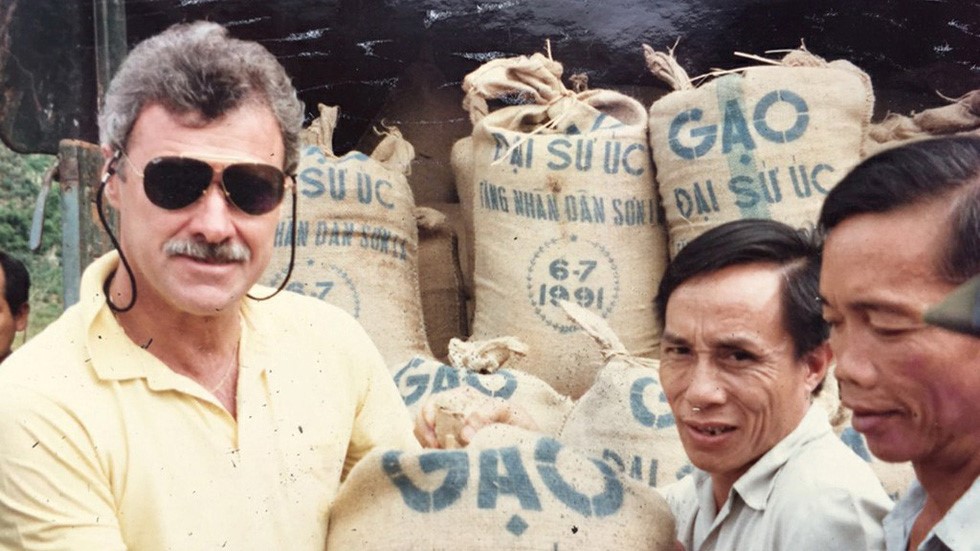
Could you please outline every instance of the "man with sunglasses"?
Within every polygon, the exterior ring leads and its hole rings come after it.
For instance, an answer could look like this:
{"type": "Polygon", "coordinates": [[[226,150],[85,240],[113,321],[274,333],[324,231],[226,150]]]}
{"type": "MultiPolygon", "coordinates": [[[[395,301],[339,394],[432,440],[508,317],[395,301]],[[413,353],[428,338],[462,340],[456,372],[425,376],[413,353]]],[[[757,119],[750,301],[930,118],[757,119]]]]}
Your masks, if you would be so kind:
{"type": "Polygon", "coordinates": [[[80,301],[11,358],[0,372],[0,549],[198,550],[324,549],[328,509],[342,477],[372,447],[417,448],[409,416],[375,346],[352,318],[323,302],[255,285],[269,262],[282,198],[293,194],[291,176],[298,163],[298,137],[304,113],[293,86],[275,58],[258,44],[232,39],[222,27],[208,23],[178,25],[136,46],[111,83],[99,121],[107,164],[97,201],[101,215],[106,200],[117,212],[116,250],[88,266],[81,282],[80,301]]]}
{"type": "Polygon", "coordinates": [[[980,550],[980,342],[969,320],[977,299],[968,282],[980,276],[980,136],[959,136],[922,141],[874,155],[853,169],[826,197],[819,223],[826,234],[820,283],[824,316],[831,326],[830,343],[838,362],[836,371],[842,402],[853,410],[852,426],[864,435],[871,452],[885,461],[911,461],[917,479],[883,522],[887,550],[980,550]]]}

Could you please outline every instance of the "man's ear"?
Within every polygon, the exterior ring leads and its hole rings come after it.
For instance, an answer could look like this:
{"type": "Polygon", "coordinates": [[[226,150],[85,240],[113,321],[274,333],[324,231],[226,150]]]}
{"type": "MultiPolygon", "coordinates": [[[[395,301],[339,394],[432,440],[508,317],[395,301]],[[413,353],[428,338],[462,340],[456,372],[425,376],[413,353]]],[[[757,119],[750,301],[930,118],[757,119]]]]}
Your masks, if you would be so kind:
{"type": "Polygon", "coordinates": [[[808,392],[812,393],[815,388],[824,380],[827,374],[831,363],[833,359],[833,354],[828,341],[824,341],[823,343],[803,356],[800,360],[806,369],[805,382],[808,392]]]}
{"type": "Polygon", "coordinates": [[[15,331],[18,332],[26,330],[28,323],[30,308],[29,304],[25,302],[14,315],[15,331]]]}
{"type": "Polygon", "coordinates": [[[118,185],[119,178],[117,174],[118,164],[121,152],[107,145],[103,145],[101,149],[104,159],[104,163],[102,169],[102,177],[105,184],[104,195],[110,205],[114,208],[118,210],[119,206],[119,195],[120,191],[118,185]]]}

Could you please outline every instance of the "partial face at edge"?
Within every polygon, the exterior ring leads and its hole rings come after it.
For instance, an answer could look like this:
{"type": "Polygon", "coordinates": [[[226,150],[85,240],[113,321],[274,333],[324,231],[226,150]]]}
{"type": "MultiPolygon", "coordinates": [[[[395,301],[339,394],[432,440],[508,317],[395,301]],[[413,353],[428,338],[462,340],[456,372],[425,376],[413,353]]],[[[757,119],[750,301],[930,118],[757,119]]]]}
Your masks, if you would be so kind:
{"type": "Polygon", "coordinates": [[[853,426],[865,435],[871,452],[887,461],[944,462],[975,454],[980,450],[980,340],[924,324],[921,317],[925,309],[941,300],[956,287],[939,276],[935,266],[947,238],[949,203],[940,201],[880,214],[864,214],[846,220],[832,230],[825,243],[820,292],[825,301],[824,315],[831,325],[831,344],[838,362],[837,371],[843,403],[854,410],[853,426]]]}
{"type": "Polygon", "coordinates": [[[10,353],[16,333],[25,330],[27,326],[29,310],[26,304],[17,312],[12,312],[5,298],[6,278],[4,271],[0,267],[0,358],[4,357],[10,353]]]}

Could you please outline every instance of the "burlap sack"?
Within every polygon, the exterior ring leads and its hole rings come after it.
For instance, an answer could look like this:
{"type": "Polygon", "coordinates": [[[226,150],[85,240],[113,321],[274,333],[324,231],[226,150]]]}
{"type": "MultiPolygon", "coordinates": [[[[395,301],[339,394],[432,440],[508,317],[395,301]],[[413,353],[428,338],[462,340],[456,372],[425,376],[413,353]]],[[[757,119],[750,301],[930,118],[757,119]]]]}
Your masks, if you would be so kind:
{"type": "Polygon", "coordinates": [[[628,549],[672,550],[676,539],[673,517],[664,499],[654,490],[616,474],[609,466],[563,446],[553,439],[499,424],[481,431],[467,449],[408,452],[377,449],[356,465],[341,488],[330,513],[327,549],[411,550],[416,551],[456,549],[498,551],[503,549],[617,551],[628,549]]]}
{"type": "MultiPolygon", "coordinates": [[[[334,155],[331,144],[338,110],[320,105],[321,116],[304,133],[304,141],[296,183],[298,188],[296,260],[287,290],[316,297],[341,307],[360,321],[379,348],[389,366],[400,365],[414,356],[431,355],[424,332],[417,269],[418,238],[414,199],[404,176],[414,155],[411,144],[402,139],[397,129],[389,129],[370,157],[360,152],[352,152],[340,157],[334,155]]],[[[273,258],[262,280],[267,284],[279,285],[289,264],[291,211],[284,206],[275,237],[273,258]]]]}
{"type": "Polygon", "coordinates": [[[871,125],[864,149],[865,155],[869,156],[884,150],[899,146],[912,141],[945,135],[967,133],[980,134],[980,89],[965,94],[943,106],[925,110],[919,113],[908,116],[891,113],[883,121],[871,125]]]}
{"type": "Polygon", "coordinates": [[[473,279],[475,256],[473,230],[473,208],[474,194],[473,171],[473,140],[471,136],[467,136],[454,143],[451,151],[450,164],[452,168],[455,185],[461,208],[460,214],[464,230],[460,235],[461,247],[461,268],[463,272],[464,286],[469,300],[474,299],[475,293],[473,283],[473,279]]]}
{"type": "Polygon", "coordinates": [[[800,49],[769,65],[748,67],[695,88],[670,54],[659,53],[644,45],[648,66],[653,73],[673,86],[675,91],[654,102],[650,109],[650,141],[670,236],[671,258],[688,242],[713,227],[732,220],[748,218],[774,219],[798,227],[813,228],[825,195],[860,160],[874,102],[869,76],[847,61],[827,62],[800,49]]]}
{"type": "Polygon", "coordinates": [[[486,111],[486,94],[501,94],[503,90],[532,99],[536,103],[504,107],[482,115],[473,131],[473,207],[476,310],[472,330],[474,339],[482,340],[503,335],[517,335],[529,345],[529,355],[513,367],[535,374],[566,395],[577,398],[590,387],[601,360],[592,340],[566,319],[557,302],[570,299],[606,318],[637,355],[656,355],[660,336],[651,304],[666,262],[666,234],[661,218],[646,141],[647,113],[639,102],[613,91],[594,90],[577,93],[565,88],[558,77],[562,66],[538,54],[532,57],[495,60],[463,79],[471,114],[486,111]]]}
{"type": "Polygon", "coordinates": [[[679,436],[674,418],[659,382],[659,361],[635,357],[630,354],[613,331],[601,318],[572,304],[564,303],[570,317],[598,342],[607,361],[595,383],[576,403],[558,437],[562,443],[604,460],[619,472],[651,486],[663,487],[681,478],[692,470],[679,436]]]}
{"type": "MultiPolygon", "coordinates": [[[[562,66],[539,55],[532,58],[518,58],[526,61],[525,65],[540,63],[542,69],[532,68],[542,74],[535,79],[523,78],[524,67],[513,61],[498,61],[485,64],[469,75],[463,86],[464,94],[463,107],[469,114],[471,125],[476,126],[490,111],[487,100],[509,97],[513,101],[540,103],[548,101],[553,97],[552,90],[562,86],[560,81],[562,66]],[[540,78],[546,82],[539,83],[540,78]]],[[[465,231],[463,240],[465,244],[462,260],[465,284],[470,298],[474,298],[474,271],[475,257],[473,219],[475,192],[473,152],[473,136],[466,136],[455,142],[451,151],[450,161],[457,193],[461,205],[465,231]]]]}
{"type": "Polygon", "coordinates": [[[436,358],[445,361],[448,356],[448,345],[451,338],[469,335],[466,301],[460,265],[459,244],[456,233],[446,215],[440,210],[428,207],[417,207],[416,212],[419,235],[418,259],[420,292],[425,331],[431,351],[436,358]]]}
{"type": "Polygon", "coordinates": [[[428,397],[463,386],[468,386],[488,396],[500,398],[521,407],[534,419],[541,433],[556,436],[573,406],[573,402],[569,398],[558,393],[547,384],[534,376],[520,371],[500,368],[520,345],[511,339],[498,339],[493,341],[477,343],[454,340],[450,343],[452,366],[424,357],[414,358],[395,373],[394,380],[413,418],[417,416],[421,406],[428,397]]]}

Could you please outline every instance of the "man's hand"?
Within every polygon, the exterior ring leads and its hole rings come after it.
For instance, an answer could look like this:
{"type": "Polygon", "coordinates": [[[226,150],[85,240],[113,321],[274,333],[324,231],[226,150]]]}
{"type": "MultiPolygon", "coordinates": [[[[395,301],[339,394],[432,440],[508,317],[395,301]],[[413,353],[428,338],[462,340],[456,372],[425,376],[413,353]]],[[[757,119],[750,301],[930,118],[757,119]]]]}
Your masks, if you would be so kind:
{"type": "Polygon", "coordinates": [[[464,447],[469,444],[478,431],[491,424],[500,423],[511,425],[533,431],[539,431],[537,424],[529,413],[521,407],[505,400],[488,396],[470,387],[461,387],[453,390],[429,396],[423,404],[415,422],[415,436],[424,447],[450,449],[464,447]]]}

